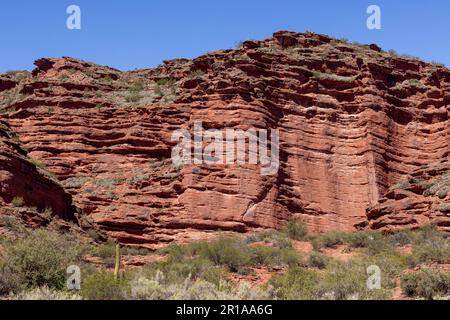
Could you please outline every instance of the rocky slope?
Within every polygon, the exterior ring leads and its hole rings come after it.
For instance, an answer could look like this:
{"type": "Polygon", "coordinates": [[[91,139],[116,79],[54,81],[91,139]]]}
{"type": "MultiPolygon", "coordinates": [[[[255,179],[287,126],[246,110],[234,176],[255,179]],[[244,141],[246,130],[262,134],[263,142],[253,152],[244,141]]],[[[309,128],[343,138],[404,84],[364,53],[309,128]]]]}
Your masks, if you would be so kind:
{"type": "MultiPolygon", "coordinates": [[[[449,169],[450,135],[449,117],[450,105],[450,71],[442,66],[384,52],[375,45],[357,45],[311,33],[278,32],[265,41],[246,41],[237,49],[212,52],[192,60],[181,59],[168,61],[154,69],[125,72],[70,58],[37,60],[33,73],[10,73],[0,77],[0,95],[1,119],[11,127],[31,157],[43,163],[56,176],[82,212],[81,226],[89,219],[109,235],[126,244],[137,244],[153,248],[175,241],[189,241],[210,236],[217,230],[248,232],[258,228],[278,228],[291,218],[303,219],[313,233],[335,229],[350,231],[362,227],[389,229],[400,227],[414,227],[438,219],[441,227],[448,229],[450,218],[444,208],[449,196],[422,196],[418,190],[390,191],[391,187],[410,174],[414,175],[433,166],[440,166],[439,174],[449,169]],[[182,128],[192,129],[194,121],[202,121],[205,129],[280,129],[280,168],[275,176],[261,176],[259,165],[187,165],[181,168],[175,167],[170,160],[173,131],[182,128]]],[[[428,175],[433,178],[438,171],[433,170],[428,175]]]]}
{"type": "Polygon", "coordinates": [[[3,219],[0,222],[0,227],[9,221],[3,217],[18,216],[30,226],[37,227],[46,225],[55,216],[73,222],[77,222],[77,212],[75,207],[72,203],[72,196],[61,186],[56,177],[46,170],[44,165],[28,157],[27,150],[22,147],[18,140],[18,137],[11,132],[6,122],[0,121],[0,215],[3,219]]]}

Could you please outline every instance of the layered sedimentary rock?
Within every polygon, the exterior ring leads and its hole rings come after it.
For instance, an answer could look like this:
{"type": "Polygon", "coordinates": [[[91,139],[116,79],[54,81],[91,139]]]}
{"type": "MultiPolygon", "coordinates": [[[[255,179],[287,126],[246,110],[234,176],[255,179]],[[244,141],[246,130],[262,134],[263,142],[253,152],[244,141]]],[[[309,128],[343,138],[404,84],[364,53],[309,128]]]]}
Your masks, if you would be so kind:
{"type": "Polygon", "coordinates": [[[450,231],[450,160],[443,160],[443,161],[425,166],[415,171],[390,188],[390,190],[380,199],[378,204],[367,209],[368,224],[371,229],[390,231],[408,228],[413,229],[433,223],[437,225],[441,230],[450,231]]]}
{"type": "Polygon", "coordinates": [[[65,220],[76,222],[76,209],[73,205],[71,195],[64,190],[55,177],[52,176],[43,166],[34,160],[28,157],[26,149],[23,148],[18,141],[18,137],[13,134],[5,123],[0,121],[0,215],[14,216],[18,216],[24,220],[28,225],[33,227],[45,225],[54,215],[65,220]],[[46,211],[46,215],[41,214],[46,211]]]}
{"type": "MultiPolygon", "coordinates": [[[[245,232],[258,228],[279,228],[288,220],[294,218],[304,220],[312,233],[336,229],[350,231],[362,225],[378,228],[392,220],[382,220],[365,209],[387,204],[383,197],[392,185],[424,166],[443,161],[449,157],[450,70],[442,66],[384,52],[375,45],[355,45],[312,33],[277,32],[270,40],[245,42],[237,49],[212,52],[192,60],[182,59],[168,61],[154,69],[125,72],[70,58],[38,60],[33,74],[19,80],[10,75],[2,77],[0,97],[5,114],[1,116],[12,128],[32,157],[44,163],[72,195],[76,206],[100,228],[123,243],[157,247],[175,240],[184,241],[206,237],[218,230],[245,232]],[[278,129],[280,136],[280,166],[275,175],[263,176],[259,165],[217,165],[197,164],[174,166],[170,158],[175,142],[170,139],[173,131],[185,128],[191,132],[195,121],[202,121],[203,129],[278,129]]],[[[438,219],[449,219],[445,214],[438,219]]]]}

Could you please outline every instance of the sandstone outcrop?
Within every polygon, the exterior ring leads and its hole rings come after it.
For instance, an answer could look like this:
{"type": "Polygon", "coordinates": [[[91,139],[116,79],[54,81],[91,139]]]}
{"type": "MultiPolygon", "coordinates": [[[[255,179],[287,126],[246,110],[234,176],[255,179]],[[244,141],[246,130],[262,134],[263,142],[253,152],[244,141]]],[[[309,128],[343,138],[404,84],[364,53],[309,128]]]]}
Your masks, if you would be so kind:
{"type": "MultiPolygon", "coordinates": [[[[384,52],[375,45],[356,45],[311,33],[276,32],[272,38],[261,41],[246,41],[237,49],[212,52],[191,60],[183,59],[171,60],[154,69],[125,72],[70,58],[37,60],[34,72],[19,81],[9,74],[0,80],[0,106],[4,113],[1,117],[17,135],[31,157],[45,164],[72,196],[76,206],[104,232],[123,243],[155,248],[174,241],[190,241],[211,236],[216,230],[246,232],[261,228],[279,228],[292,218],[304,220],[312,233],[336,229],[350,231],[362,226],[380,229],[417,226],[424,220],[433,222],[436,218],[440,226],[448,229],[448,213],[435,209],[435,202],[424,205],[430,199],[410,191],[389,191],[390,187],[426,166],[440,164],[447,170],[450,147],[450,70],[442,66],[384,52]],[[259,165],[190,165],[175,167],[170,159],[172,146],[171,133],[180,128],[192,129],[194,121],[202,121],[204,129],[278,129],[280,133],[280,168],[274,176],[261,176],[259,165]],[[393,200],[404,197],[419,204],[404,205],[393,200]],[[414,222],[407,219],[409,207],[414,208],[414,222]]],[[[56,196],[42,188],[49,198],[56,196]]]]}
{"type": "Polygon", "coordinates": [[[0,123],[0,215],[5,216],[18,216],[27,223],[30,227],[37,227],[45,225],[49,220],[55,216],[73,222],[77,222],[76,209],[72,202],[72,198],[70,194],[66,192],[55,176],[48,172],[44,166],[35,160],[28,157],[27,151],[18,141],[18,137],[12,133],[6,123],[2,121],[0,123]]]}

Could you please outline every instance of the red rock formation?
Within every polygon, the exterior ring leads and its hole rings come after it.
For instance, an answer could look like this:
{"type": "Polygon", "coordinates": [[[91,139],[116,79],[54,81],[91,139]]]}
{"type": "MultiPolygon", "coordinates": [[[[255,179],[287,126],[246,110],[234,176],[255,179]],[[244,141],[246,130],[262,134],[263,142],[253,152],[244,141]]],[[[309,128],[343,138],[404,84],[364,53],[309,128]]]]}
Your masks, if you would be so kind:
{"type": "MultiPolygon", "coordinates": [[[[184,241],[205,237],[217,230],[245,232],[257,228],[281,227],[287,219],[296,218],[304,220],[313,232],[335,229],[354,230],[354,225],[366,218],[366,208],[376,206],[384,193],[402,177],[425,165],[447,159],[449,150],[450,71],[444,67],[383,52],[376,46],[351,45],[320,34],[279,32],[272,38],[262,41],[247,41],[238,49],[213,52],[192,60],[181,59],[168,61],[156,69],[124,72],[68,58],[38,60],[32,78],[21,81],[11,89],[4,89],[0,96],[20,94],[22,99],[6,106],[15,110],[2,116],[18,135],[32,157],[40,160],[57,176],[86,216],[91,217],[100,228],[123,243],[138,244],[153,248],[175,240],[184,241]],[[177,169],[170,162],[172,131],[182,128],[192,129],[195,120],[202,120],[204,128],[226,129],[277,128],[280,132],[280,169],[275,176],[261,176],[259,165],[192,165],[177,169]]],[[[377,221],[369,215],[371,227],[377,228],[377,221]]]]}
{"type": "Polygon", "coordinates": [[[405,228],[414,229],[434,222],[439,228],[446,231],[450,231],[450,160],[445,160],[440,163],[429,165],[415,171],[410,175],[392,187],[387,194],[379,200],[379,204],[367,209],[367,215],[371,229],[384,230],[392,231],[405,228]]]}
{"type": "Polygon", "coordinates": [[[16,136],[11,133],[7,125],[2,121],[0,127],[0,215],[18,215],[31,226],[39,226],[44,225],[49,217],[44,217],[40,213],[46,211],[50,214],[47,208],[51,209],[51,214],[58,216],[65,220],[77,221],[75,216],[76,210],[72,203],[72,198],[64,189],[55,178],[50,175],[41,165],[27,156],[27,151],[19,144],[16,136]]]}

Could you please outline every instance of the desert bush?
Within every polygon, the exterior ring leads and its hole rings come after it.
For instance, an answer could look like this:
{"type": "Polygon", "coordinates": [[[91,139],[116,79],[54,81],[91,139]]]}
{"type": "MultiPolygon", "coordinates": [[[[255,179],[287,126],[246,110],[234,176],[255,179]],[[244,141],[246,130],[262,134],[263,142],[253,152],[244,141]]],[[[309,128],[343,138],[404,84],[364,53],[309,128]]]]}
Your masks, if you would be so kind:
{"type": "Polygon", "coordinates": [[[23,221],[19,218],[14,216],[1,216],[0,219],[0,224],[2,225],[9,230],[15,233],[24,234],[27,232],[26,228],[22,222],[23,221]]]}
{"type": "Polygon", "coordinates": [[[294,249],[290,248],[285,248],[281,249],[276,247],[266,246],[256,246],[251,248],[252,255],[251,256],[251,263],[255,265],[262,265],[266,266],[279,265],[284,265],[293,266],[298,264],[300,260],[300,255],[294,249]]]}
{"type": "Polygon", "coordinates": [[[408,296],[413,297],[419,297],[424,298],[430,300],[437,296],[444,296],[450,294],[450,273],[448,272],[445,273],[440,271],[432,270],[422,270],[420,271],[406,274],[401,277],[401,286],[403,290],[408,296]]]}
{"type": "Polygon", "coordinates": [[[13,266],[14,265],[5,264],[5,261],[0,261],[0,296],[7,295],[12,293],[19,292],[25,288],[23,283],[22,278],[17,267],[13,266]]]}
{"type": "Polygon", "coordinates": [[[297,240],[303,240],[306,238],[307,234],[307,228],[305,224],[301,222],[292,220],[290,222],[289,220],[286,230],[287,234],[290,239],[297,240]]]}
{"type": "Polygon", "coordinates": [[[297,267],[289,269],[287,273],[283,275],[275,275],[268,283],[274,288],[276,295],[279,299],[292,300],[319,299],[320,295],[318,289],[318,285],[320,281],[319,274],[315,271],[297,267]]]}
{"type": "Polygon", "coordinates": [[[115,257],[116,249],[116,245],[113,241],[109,240],[106,242],[101,244],[94,248],[93,253],[97,256],[103,259],[113,258],[115,257]]]}
{"type": "Polygon", "coordinates": [[[23,291],[11,297],[14,300],[43,300],[47,301],[54,300],[80,300],[83,298],[76,293],[73,293],[65,291],[58,291],[50,289],[45,286],[40,288],[36,288],[28,291],[23,291]]]}
{"type": "Polygon", "coordinates": [[[12,205],[16,207],[20,207],[24,206],[25,202],[23,197],[14,197],[11,202],[12,205]]]}
{"type": "Polygon", "coordinates": [[[81,291],[80,293],[83,298],[90,300],[118,300],[125,299],[128,291],[128,286],[126,283],[115,280],[113,273],[105,271],[99,271],[90,274],[85,277],[82,282],[81,287],[81,291]]]}
{"type": "Polygon", "coordinates": [[[263,232],[262,232],[257,235],[259,239],[258,241],[263,241],[267,243],[271,243],[274,247],[277,247],[281,249],[286,248],[292,248],[292,244],[291,241],[287,235],[286,232],[282,232],[274,230],[268,230],[263,232]]]}
{"type": "Polygon", "coordinates": [[[381,289],[376,289],[370,290],[367,286],[367,282],[368,276],[367,271],[367,267],[375,263],[365,258],[360,259],[354,259],[347,261],[342,261],[330,260],[322,274],[323,279],[318,285],[318,291],[323,299],[340,300],[352,300],[389,299],[391,295],[391,290],[385,286],[383,281],[384,271],[382,266],[379,267],[382,271],[382,278],[381,289]]]}
{"type": "Polygon", "coordinates": [[[344,262],[338,261],[332,261],[328,264],[324,278],[322,283],[320,284],[323,294],[330,299],[336,300],[357,299],[364,299],[368,291],[366,284],[367,275],[365,266],[358,260],[344,262]]]}
{"type": "Polygon", "coordinates": [[[444,213],[450,213],[450,203],[443,203],[438,206],[438,210],[444,213]]]}
{"type": "Polygon", "coordinates": [[[314,238],[312,242],[315,249],[318,250],[324,247],[332,247],[343,244],[346,242],[346,237],[348,236],[344,233],[339,231],[331,231],[326,233],[325,233],[318,236],[314,238]]]}
{"type": "Polygon", "coordinates": [[[187,259],[180,262],[173,261],[171,260],[153,263],[145,266],[143,270],[144,275],[148,278],[154,278],[158,273],[162,272],[164,274],[164,278],[159,281],[165,284],[178,283],[189,277],[195,279],[199,278],[203,273],[209,269],[214,267],[212,263],[208,259],[196,257],[197,258],[187,259]]]}
{"type": "Polygon", "coordinates": [[[45,286],[56,289],[61,289],[65,283],[66,273],[66,268],[74,262],[78,257],[80,253],[80,248],[77,243],[74,243],[67,238],[56,233],[41,229],[31,233],[24,238],[17,240],[7,248],[7,253],[4,268],[10,268],[15,275],[20,278],[22,284],[29,288],[45,286]]]}
{"type": "Polygon", "coordinates": [[[213,264],[226,266],[231,272],[237,272],[240,268],[251,264],[252,254],[250,249],[246,246],[239,239],[230,237],[221,237],[216,240],[209,242],[199,243],[195,245],[194,252],[201,257],[211,261],[213,264]]]}
{"type": "Polygon", "coordinates": [[[208,268],[200,275],[199,279],[200,279],[213,284],[217,286],[218,287],[223,281],[227,281],[229,277],[229,275],[227,269],[223,267],[210,267],[212,268],[208,268]]]}
{"type": "Polygon", "coordinates": [[[384,235],[379,232],[369,231],[361,231],[359,232],[351,233],[346,236],[346,240],[349,245],[354,248],[365,248],[368,255],[373,255],[377,254],[381,252],[389,252],[395,249],[393,246],[384,235]]]}
{"type": "Polygon", "coordinates": [[[392,234],[388,236],[387,240],[389,241],[391,245],[396,246],[402,246],[413,243],[415,237],[414,236],[413,232],[409,231],[401,231],[392,234]]]}
{"type": "Polygon", "coordinates": [[[129,299],[148,300],[266,300],[274,298],[271,289],[265,290],[256,288],[252,288],[246,284],[236,285],[226,281],[221,282],[218,286],[212,283],[202,280],[192,280],[188,278],[179,283],[173,284],[164,284],[155,279],[149,279],[141,276],[135,278],[130,284],[130,292],[129,299]]]}
{"type": "Polygon", "coordinates": [[[176,81],[175,79],[167,78],[161,78],[163,79],[159,79],[156,83],[158,84],[156,85],[163,86],[171,86],[175,85],[176,81]]]}
{"type": "Polygon", "coordinates": [[[413,243],[413,250],[411,258],[411,266],[426,262],[429,263],[434,262],[443,263],[450,259],[449,240],[448,236],[437,229],[435,225],[431,225],[422,228],[415,233],[415,239],[413,243]]]}
{"type": "Polygon", "coordinates": [[[308,266],[314,268],[323,269],[327,266],[329,259],[323,255],[315,251],[311,253],[308,259],[308,266]]]}
{"type": "Polygon", "coordinates": [[[379,267],[381,271],[381,284],[383,288],[388,289],[393,289],[396,285],[396,278],[400,275],[402,271],[408,267],[408,257],[405,256],[394,250],[392,251],[387,251],[381,252],[375,255],[371,255],[368,257],[361,258],[366,269],[371,265],[375,265],[379,267]]]}

